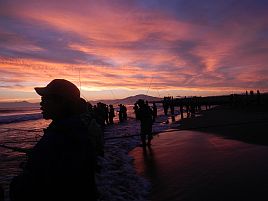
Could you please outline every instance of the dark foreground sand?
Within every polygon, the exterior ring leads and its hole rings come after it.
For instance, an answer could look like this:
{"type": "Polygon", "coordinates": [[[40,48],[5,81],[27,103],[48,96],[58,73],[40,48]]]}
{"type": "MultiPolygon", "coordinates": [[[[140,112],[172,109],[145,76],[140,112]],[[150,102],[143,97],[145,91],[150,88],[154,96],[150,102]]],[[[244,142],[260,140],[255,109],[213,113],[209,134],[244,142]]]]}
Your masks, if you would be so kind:
{"type": "Polygon", "coordinates": [[[268,200],[268,196],[267,192],[268,186],[268,146],[264,146],[245,143],[240,141],[223,138],[219,136],[203,133],[196,131],[175,131],[161,134],[154,140],[151,149],[136,148],[130,153],[134,158],[134,164],[138,173],[148,179],[152,183],[151,192],[148,200],[155,201],[241,201],[257,201],[268,200]]]}
{"type": "Polygon", "coordinates": [[[268,200],[268,146],[264,146],[259,144],[267,144],[267,113],[260,111],[231,110],[228,108],[215,108],[211,110],[202,112],[202,117],[198,117],[191,119],[186,119],[181,122],[181,126],[175,131],[163,133],[155,137],[150,149],[135,148],[130,154],[134,157],[134,164],[138,173],[146,178],[151,182],[152,186],[149,200],[154,201],[230,201],[251,201],[268,200]],[[182,130],[191,128],[193,130],[182,130]]]}
{"type": "Polygon", "coordinates": [[[268,111],[264,110],[260,107],[251,108],[247,109],[235,109],[228,106],[219,106],[208,110],[204,110],[194,118],[187,118],[183,119],[180,123],[179,129],[194,130],[221,135],[228,138],[239,140],[249,143],[253,143],[257,144],[268,145],[268,111]]]}

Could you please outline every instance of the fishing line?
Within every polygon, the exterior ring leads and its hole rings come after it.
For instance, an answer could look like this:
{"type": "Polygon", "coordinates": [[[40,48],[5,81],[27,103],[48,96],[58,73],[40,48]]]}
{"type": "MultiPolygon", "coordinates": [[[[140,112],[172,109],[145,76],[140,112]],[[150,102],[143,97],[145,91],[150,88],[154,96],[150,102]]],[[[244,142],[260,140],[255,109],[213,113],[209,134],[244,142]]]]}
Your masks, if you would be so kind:
{"type": "Polygon", "coordinates": [[[112,95],[114,100],[116,99],[116,98],[112,90],[110,88],[110,91],[112,95]]]}
{"type": "Polygon", "coordinates": [[[152,80],[153,80],[153,76],[152,76],[148,87],[146,95],[147,95],[151,86],[152,80]]]}
{"type": "Polygon", "coordinates": [[[161,98],[160,94],[158,90],[159,89],[156,89],[158,94],[158,98],[161,98]]]}
{"type": "Polygon", "coordinates": [[[89,102],[86,97],[82,94],[82,88],[81,75],[81,70],[82,69],[78,68],[78,78],[79,84],[80,94],[83,99],[87,101],[85,102],[89,102]]]}

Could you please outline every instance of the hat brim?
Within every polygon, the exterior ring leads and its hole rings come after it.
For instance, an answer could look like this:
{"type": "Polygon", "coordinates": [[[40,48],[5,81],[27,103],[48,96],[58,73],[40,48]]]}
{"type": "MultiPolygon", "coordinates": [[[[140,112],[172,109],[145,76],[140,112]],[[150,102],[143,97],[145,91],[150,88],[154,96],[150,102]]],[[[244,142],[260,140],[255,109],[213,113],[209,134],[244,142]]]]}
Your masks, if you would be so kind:
{"type": "Polygon", "coordinates": [[[37,94],[41,96],[43,96],[47,94],[47,92],[46,87],[36,87],[34,88],[37,94]]]}

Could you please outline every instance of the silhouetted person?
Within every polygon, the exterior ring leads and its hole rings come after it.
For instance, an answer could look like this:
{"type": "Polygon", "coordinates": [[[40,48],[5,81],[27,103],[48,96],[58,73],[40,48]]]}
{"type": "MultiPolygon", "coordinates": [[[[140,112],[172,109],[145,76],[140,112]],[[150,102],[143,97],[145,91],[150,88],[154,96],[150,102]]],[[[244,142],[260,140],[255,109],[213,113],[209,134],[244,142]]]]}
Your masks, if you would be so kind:
{"type": "Polygon", "coordinates": [[[195,98],[191,98],[190,107],[190,113],[191,117],[195,117],[196,109],[196,107],[195,98]]]}
{"type": "Polygon", "coordinates": [[[173,98],[172,96],[170,103],[170,108],[171,112],[172,122],[175,122],[175,108],[173,98]]]}
{"type": "Polygon", "coordinates": [[[260,105],[261,101],[261,97],[259,96],[261,96],[259,90],[257,90],[257,105],[260,105]]]}
{"type": "Polygon", "coordinates": [[[124,108],[123,110],[123,105],[121,104],[117,105],[119,106],[119,121],[121,124],[124,120],[123,113],[124,108]]]}
{"type": "Polygon", "coordinates": [[[164,114],[167,115],[169,106],[169,97],[164,97],[163,104],[164,114]]]}
{"type": "Polygon", "coordinates": [[[253,104],[255,100],[254,99],[254,91],[252,89],[250,92],[250,104],[253,104]]]}
{"type": "Polygon", "coordinates": [[[138,107],[137,103],[135,103],[133,109],[135,114],[135,118],[137,121],[137,112],[139,107],[138,107]]]}
{"type": "Polygon", "coordinates": [[[190,116],[190,102],[189,98],[187,99],[186,100],[186,110],[187,118],[191,117],[190,116]]]}
{"type": "Polygon", "coordinates": [[[99,125],[101,125],[101,126],[103,130],[105,126],[106,112],[106,107],[105,109],[106,105],[104,103],[98,102],[96,107],[94,107],[94,111],[95,117],[99,125]]]}
{"type": "Polygon", "coordinates": [[[127,120],[127,109],[125,105],[122,105],[122,112],[123,120],[127,120]]]}
{"type": "Polygon", "coordinates": [[[109,109],[108,105],[104,104],[104,106],[102,107],[104,107],[105,121],[106,125],[110,124],[109,123],[109,109]]]}
{"type": "Polygon", "coordinates": [[[201,110],[202,103],[201,105],[201,98],[199,97],[197,97],[196,101],[197,107],[197,111],[200,112],[201,112],[202,108],[201,110]]]}
{"type": "Polygon", "coordinates": [[[245,103],[247,106],[249,102],[248,99],[248,91],[246,91],[245,98],[245,103]]]}
{"type": "Polygon", "coordinates": [[[150,107],[145,104],[144,100],[140,99],[137,102],[139,108],[137,112],[137,117],[140,121],[141,122],[140,127],[141,125],[141,131],[140,135],[141,135],[142,146],[145,147],[146,145],[146,143],[149,147],[151,145],[151,141],[153,137],[152,134],[152,125],[153,123],[152,118],[153,112],[150,107]],[[146,137],[147,138],[147,144],[146,142],[146,137]]]}
{"type": "Polygon", "coordinates": [[[153,103],[153,108],[152,106],[153,112],[153,121],[154,123],[157,116],[157,108],[156,103],[153,103]]]}
{"type": "Polygon", "coordinates": [[[181,120],[182,118],[183,120],[183,105],[182,100],[179,105],[180,109],[181,120]]]}
{"type": "Polygon", "coordinates": [[[113,105],[109,105],[109,122],[110,124],[114,124],[113,118],[115,117],[115,113],[114,110],[113,105]]]}
{"type": "MultiPolygon", "coordinates": [[[[84,101],[86,100],[81,99],[86,108],[86,112],[82,112],[85,110],[81,110],[81,113],[83,114],[80,115],[81,119],[86,127],[87,127],[88,135],[90,142],[94,152],[93,155],[95,155],[95,157],[99,156],[103,157],[104,155],[104,134],[103,130],[99,124],[97,122],[94,115],[95,115],[92,109],[92,105],[88,102],[84,101]]],[[[99,172],[100,168],[97,163],[97,159],[96,161],[96,169],[97,167],[99,172]]]]}
{"type": "Polygon", "coordinates": [[[41,96],[41,107],[43,118],[52,120],[48,128],[44,129],[44,134],[40,140],[29,153],[28,158],[21,174],[14,178],[10,186],[10,195],[11,201],[72,201],[76,200],[83,201],[97,199],[96,186],[94,177],[95,171],[95,153],[88,137],[88,131],[80,116],[83,111],[83,105],[81,105],[80,90],[72,83],[63,79],[55,79],[49,83],[46,87],[41,87],[35,88],[36,92],[41,96]]]}

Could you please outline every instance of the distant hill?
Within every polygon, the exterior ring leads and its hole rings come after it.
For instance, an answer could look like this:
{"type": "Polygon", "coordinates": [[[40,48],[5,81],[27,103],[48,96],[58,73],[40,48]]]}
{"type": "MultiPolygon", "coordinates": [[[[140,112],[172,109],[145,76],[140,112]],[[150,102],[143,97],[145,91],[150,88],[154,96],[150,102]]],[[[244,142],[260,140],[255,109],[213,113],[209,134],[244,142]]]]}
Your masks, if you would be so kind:
{"type": "MultiPolygon", "coordinates": [[[[160,101],[163,99],[157,97],[149,96],[143,94],[139,94],[141,95],[137,95],[128,97],[122,99],[106,100],[89,101],[90,103],[94,105],[100,102],[107,104],[114,104],[112,105],[120,104],[131,105],[135,103],[138,99],[143,99],[149,101],[147,102],[156,101],[160,101]]],[[[39,103],[32,103],[25,101],[17,101],[15,102],[0,102],[0,108],[17,108],[34,107],[40,107],[39,103]]]]}
{"type": "Polygon", "coordinates": [[[108,100],[104,100],[90,101],[89,102],[94,105],[98,103],[99,102],[101,102],[107,104],[114,104],[112,105],[119,104],[131,105],[134,104],[138,99],[142,99],[145,100],[149,102],[154,101],[160,101],[163,99],[161,98],[154,97],[152,96],[148,96],[143,94],[139,94],[139,95],[132,96],[121,99],[108,100]]]}
{"type": "Polygon", "coordinates": [[[0,102],[0,108],[18,108],[33,107],[40,107],[39,103],[32,103],[25,101],[17,101],[15,102],[0,102]]]}

